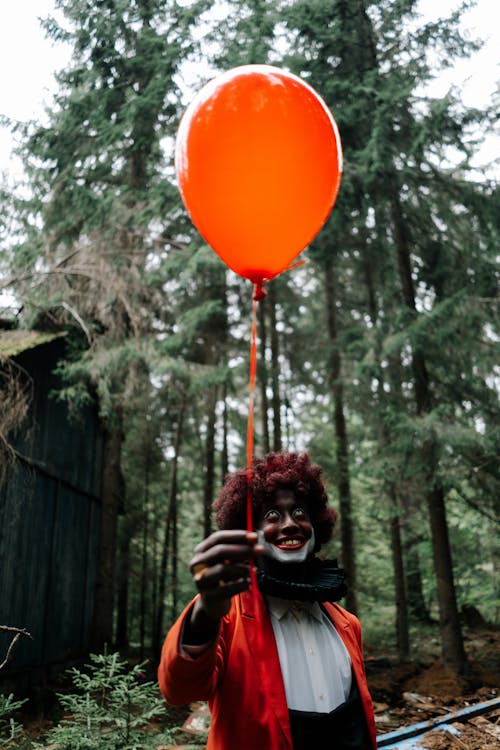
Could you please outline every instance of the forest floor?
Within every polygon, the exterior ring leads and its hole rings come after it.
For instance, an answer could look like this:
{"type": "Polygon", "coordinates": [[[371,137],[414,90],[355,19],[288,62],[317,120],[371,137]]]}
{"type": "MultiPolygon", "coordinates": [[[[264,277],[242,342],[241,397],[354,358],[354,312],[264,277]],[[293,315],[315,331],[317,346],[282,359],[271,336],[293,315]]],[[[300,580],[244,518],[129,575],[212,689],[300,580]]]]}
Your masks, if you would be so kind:
{"type": "MultiPolygon", "coordinates": [[[[464,637],[470,672],[468,678],[458,678],[444,665],[439,655],[439,646],[435,639],[423,640],[419,645],[418,659],[400,664],[393,654],[381,653],[373,648],[367,650],[366,667],[368,682],[374,705],[378,738],[401,728],[427,721],[433,721],[466,708],[497,700],[493,709],[470,718],[447,718],[445,723],[413,738],[399,741],[383,739],[387,750],[483,750],[496,750],[500,744],[500,628],[483,626],[466,629],[464,637]]],[[[208,729],[209,715],[206,704],[195,704],[181,709],[166,706],[165,718],[162,724],[176,729],[178,739],[175,745],[161,745],[156,750],[203,750],[208,729]]],[[[23,722],[30,735],[38,735],[47,730],[49,722],[38,715],[37,720],[32,716],[23,722]]]]}
{"type": "Polygon", "coordinates": [[[468,678],[459,678],[444,665],[435,646],[423,644],[420,660],[404,664],[370,655],[367,660],[367,677],[374,705],[378,737],[395,730],[422,722],[432,722],[441,717],[456,713],[468,708],[496,700],[496,705],[494,709],[467,719],[448,718],[443,725],[392,747],[432,750],[495,750],[500,747],[500,629],[483,627],[466,631],[464,637],[469,666],[468,678]]]}

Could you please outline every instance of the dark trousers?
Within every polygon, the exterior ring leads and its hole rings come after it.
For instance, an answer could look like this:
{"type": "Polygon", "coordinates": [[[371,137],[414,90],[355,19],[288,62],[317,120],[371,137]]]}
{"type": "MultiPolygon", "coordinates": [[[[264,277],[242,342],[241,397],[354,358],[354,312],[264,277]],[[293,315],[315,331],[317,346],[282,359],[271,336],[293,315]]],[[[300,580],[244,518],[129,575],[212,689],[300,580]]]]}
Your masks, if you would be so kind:
{"type": "Polygon", "coordinates": [[[321,713],[289,710],[292,737],[294,750],[372,750],[371,742],[366,724],[364,712],[357,687],[353,680],[353,684],[348,700],[343,704],[329,713],[321,713]]]}

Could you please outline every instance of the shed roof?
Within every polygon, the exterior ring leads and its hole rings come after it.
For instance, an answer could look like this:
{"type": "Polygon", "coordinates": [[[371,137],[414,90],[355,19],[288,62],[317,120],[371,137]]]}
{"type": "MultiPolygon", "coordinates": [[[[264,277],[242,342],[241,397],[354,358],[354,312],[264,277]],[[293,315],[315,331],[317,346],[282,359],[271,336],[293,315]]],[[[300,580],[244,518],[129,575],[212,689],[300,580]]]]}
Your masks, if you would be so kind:
{"type": "Polygon", "coordinates": [[[5,331],[0,331],[0,360],[10,357],[13,357],[27,350],[32,349],[62,337],[66,335],[66,332],[48,332],[36,331],[9,330],[5,331]]]}

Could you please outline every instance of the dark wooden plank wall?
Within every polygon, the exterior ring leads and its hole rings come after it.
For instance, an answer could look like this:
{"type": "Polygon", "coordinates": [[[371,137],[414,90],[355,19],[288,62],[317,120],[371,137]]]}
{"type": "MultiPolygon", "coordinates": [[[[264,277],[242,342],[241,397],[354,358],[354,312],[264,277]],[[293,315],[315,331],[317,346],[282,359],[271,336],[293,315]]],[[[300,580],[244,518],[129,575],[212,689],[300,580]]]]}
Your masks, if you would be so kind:
{"type": "MultiPolygon", "coordinates": [[[[49,395],[59,384],[53,370],[64,349],[64,341],[58,340],[23,353],[15,359],[33,378],[34,396],[28,427],[18,436],[16,447],[26,460],[18,463],[14,476],[0,491],[0,624],[26,628],[33,636],[33,641],[23,638],[16,647],[7,673],[38,672],[84,654],[87,646],[92,615],[100,508],[99,492],[102,466],[102,434],[95,406],[87,406],[76,419],[71,419],[65,402],[57,402],[49,395]]],[[[10,638],[0,634],[0,658],[5,653],[10,638]]]]}

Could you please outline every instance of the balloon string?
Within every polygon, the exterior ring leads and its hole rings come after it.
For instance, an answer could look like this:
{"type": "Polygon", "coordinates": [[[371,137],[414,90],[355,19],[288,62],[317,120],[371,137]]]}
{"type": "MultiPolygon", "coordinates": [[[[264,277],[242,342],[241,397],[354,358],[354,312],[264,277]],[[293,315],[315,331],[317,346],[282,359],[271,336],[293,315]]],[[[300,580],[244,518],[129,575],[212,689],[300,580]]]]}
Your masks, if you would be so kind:
{"type": "MultiPolygon", "coordinates": [[[[254,398],[257,362],[257,303],[266,296],[262,282],[254,284],[254,291],[252,305],[249,381],[249,402],[247,428],[247,500],[246,511],[247,531],[251,533],[254,529],[252,497],[252,482],[254,439],[254,398]]],[[[269,715],[263,720],[270,726],[274,725],[269,712],[268,699],[271,694],[271,687],[269,673],[266,667],[266,653],[262,623],[256,622],[256,647],[262,690],[266,699],[266,706],[265,710],[269,715]]],[[[259,595],[255,562],[250,559],[250,577],[254,614],[256,618],[259,611],[259,595]]],[[[273,740],[272,747],[277,747],[278,742],[273,740]]]]}
{"type": "MultiPolygon", "coordinates": [[[[254,529],[252,506],[252,469],[254,445],[254,401],[257,355],[257,303],[259,298],[257,286],[255,283],[252,304],[251,336],[250,351],[249,384],[249,401],[247,427],[247,490],[246,519],[247,531],[251,533],[254,529]]],[[[254,598],[254,604],[257,594],[257,586],[255,566],[251,560],[250,571],[251,581],[254,598]]]]}

